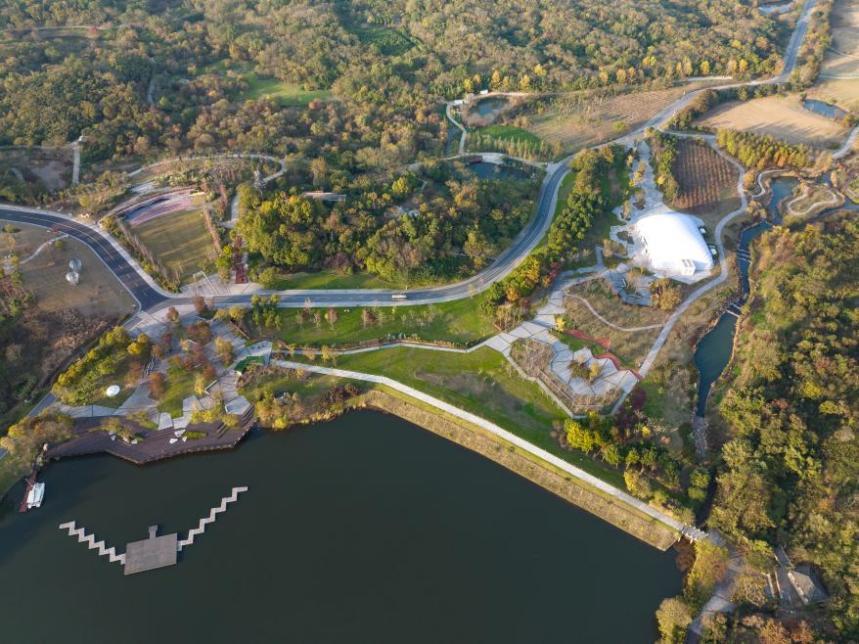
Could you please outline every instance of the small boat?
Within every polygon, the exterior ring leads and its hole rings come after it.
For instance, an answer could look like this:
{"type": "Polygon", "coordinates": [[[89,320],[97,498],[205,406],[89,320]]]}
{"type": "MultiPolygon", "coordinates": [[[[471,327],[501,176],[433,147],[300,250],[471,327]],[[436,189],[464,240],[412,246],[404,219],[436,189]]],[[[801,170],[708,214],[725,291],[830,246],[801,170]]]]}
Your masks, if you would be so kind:
{"type": "Polygon", "coordinates": [[[44,497],[45,487],[45,483],[41,482],[36,482],[29,488],[26,501],[26,505],[27,509],[39,508],[41,505],[44,497]]]}

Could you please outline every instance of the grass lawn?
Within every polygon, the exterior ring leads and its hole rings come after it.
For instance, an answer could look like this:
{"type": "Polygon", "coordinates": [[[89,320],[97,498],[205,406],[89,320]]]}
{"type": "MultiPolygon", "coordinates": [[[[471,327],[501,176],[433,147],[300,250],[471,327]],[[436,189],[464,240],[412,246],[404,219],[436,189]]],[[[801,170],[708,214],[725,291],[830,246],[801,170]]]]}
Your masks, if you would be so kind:
{"type": "Polygon", "coordinates": [[[133,231],[144,245],[148,247],[168,270],[176,270],[183,281],[189,278],[196,272],[204,268],[215,259],[215,248],[204,221],[204,215],[198,210],[189,210],[155,218],[134,227],[133,231]]]}
{"type": "Polygon", "coordinates": [[[315,99],[325,100],[332,95],[329,89],[306,90],[295,84],[284,82],[274,78],[260,77],[252,72],[244,76],[249,85],[249,87],[243,98],[247,100],[257,100],[263,98],[270,98],[285,106],[305,106],[315,99]]]}
{"type": "Polygon", "coordinates": [[[341,379],[335,377],[311,374],[304,378],[298,378],[295,371],[288,371],[284,373],[270,376],[252,382],[241,389],[241,393],[251,402],[259,401],[264,395],[269,394],[276,396],[286,393],[292,394],[296,393],[303,399],[321,394],[341,383],[341,379]]]}
{"type": "Polygon", "coordinates": [[[566,416],[543,392],[536,384],[521,379],[501,354],[489,348],[482,348],[468,354],[455,354],[421,349],[395,348],[337,358],[337,367],[350,370],[387,376],[482,417],[550,452],[625,490],[621,474],[592,460],[583,454],[562,449],[551,434],[554,425],[562,423],[566,416]]]}
{"type": "Polygon", "coordinates": [[[300,311],[295,309],[284,309],[280,310],[281,328],[276,334],[287,343],[313,346],[351,344],[378,339],[393,339],[401,337],[414,337],[427,341],[447,341],[461,345],[472,344],[496,333],[491,317],[484,314],[480,305],[487,295],[481,294],[469,299],[440,304],[370,309],[377,318],[377,322],[365,327],[362,321],[362,308],[337,309],[339,320],[332,326],[324,318],[325,310],[315,310],[322,318],[317,326],[313,320],[299,324],[300,311]]]}
{"type": "Polygon", "coordinates": [[[535,146],[539,146],[542,142],[540,137],[524,129],[508,125],[499,125],[495,124],[480,128],[475,133],[479,135],[489,136],[500,140],[517,141],[522,141],[535,146]]]}
{"type": "Polygon", "coordinates": [[[164,396],[158,402],[158,407],[159,411],[168,413],[173,417],[181,416],[183,409],[183,399],[194,394],[194,387],[195,373],[181,369],[169,369],[167,376],[167,389],[164,396]]]}
{"type": "Polygon", "coordinates": [[[387,289],[405,288],[407,284],[388,282],[372,274],[364,273],[343,274],[331,271],[319,271],[321,272],[287,274],[280,277],[274,287],[279,290],[300,289],[387,289]]]}

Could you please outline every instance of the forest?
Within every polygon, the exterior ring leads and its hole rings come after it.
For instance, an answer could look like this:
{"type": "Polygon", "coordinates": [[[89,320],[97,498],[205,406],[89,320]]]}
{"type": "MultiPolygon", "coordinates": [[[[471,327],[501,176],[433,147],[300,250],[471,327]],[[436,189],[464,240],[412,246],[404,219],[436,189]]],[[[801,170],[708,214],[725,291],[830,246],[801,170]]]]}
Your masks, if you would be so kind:
{"type": "Polygon", "coordinates": [[[739,338],[730,378],[718,409],[728,429],[717,480],[717,492],[709,523],[760,560],[767,560],[777,543],[784,546],[794,561],[810,562],[820,570],[831,599],[826,605],[827,624],[819,630],[837,641],[854,640],[859,634],[859,549],[856,498],[859,475],[859,445],[855,436],[859,419],[859,270],[859,223],[844,216],[794,232],[780,227],[764,236],[756,252],[752,294],[739,338]]]}
{"type": "Polygon", "coordinates": [[[85,155],[93,160],[145,155],[154,149],[171,151],[234,148],[294,152],[307,156],[344,157],[334,164],[347,170],[412,157],[439,140],[438,100],[481,89],[571,89],[723,73],[746,75],[767,73],[776,67],[778,27],[753,7],[730,1],[625,2],[504,0],[488,11],[480,0],[409,2],[402,0],[319,3],[306,1],[234,0],[165,2],[161,0],[89,0],[45,3],[32,0],[16,0],[0,6],[0,28],[10,36],[0,46],[0,143],[60,145],[86,135],[85,155]],[[270,78],[299,88],[331,90],[336,104],[282,107],[265,98],[248,98],[260,78],[270,78]]]}
{"type": "Polygon", "coordinates": [[[532,216],[537,189],[536,181],[524,177],[518,180],[480,179],[462,165],[435,163],[423,168],[418,175],[407,173],[386,184],[370,185],[360,182],[342,203],[331,206],[282,191],[263,196],[253,191],[243,191],[237,230],[248,250],[261,260],[257,264],[258,277],[265,283],[278,273],[333,269],[341,273],[368,272],[386,280],[411,284],[428,283],[466,276],[482,269],[511,242],[532,216]]]}

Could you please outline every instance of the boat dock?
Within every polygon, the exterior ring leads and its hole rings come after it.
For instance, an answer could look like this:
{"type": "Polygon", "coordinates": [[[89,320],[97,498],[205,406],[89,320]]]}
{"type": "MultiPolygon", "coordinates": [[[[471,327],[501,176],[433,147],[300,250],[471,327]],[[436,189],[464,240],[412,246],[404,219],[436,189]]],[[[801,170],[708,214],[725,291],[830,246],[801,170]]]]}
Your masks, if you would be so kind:
{"type": "Polygon", "coordinates": [[[130,575],[175,565],[178,563],[178,553],[193,544],[195,539],[205,533],[207,527],[215,522],[219,514],[226,512],[228,505],[237,501],[239,494],[249,491],[247,486],[233,487],[229,496],[222,498],[220,504],[212,508],[207,516],[201,519],[196,527],[189,530],[185,539],[179,539],[178,533],[174,533],[158,536],[158,525],[149,527],[147,539],[127,543],[125,553],[117,554],[115,547],[107,547],[104,540],[97,540],[94,534],[88,534],[85,528],[77,526],[76,522],[72,521],[60,524],[59,529],[67,531],[69,536],[76,537],[79,543],[86,543],[89,550],[97,550],[98,556],[107,557],[111,563],[120,563],[124,568],[124,575],[130,575]]]}

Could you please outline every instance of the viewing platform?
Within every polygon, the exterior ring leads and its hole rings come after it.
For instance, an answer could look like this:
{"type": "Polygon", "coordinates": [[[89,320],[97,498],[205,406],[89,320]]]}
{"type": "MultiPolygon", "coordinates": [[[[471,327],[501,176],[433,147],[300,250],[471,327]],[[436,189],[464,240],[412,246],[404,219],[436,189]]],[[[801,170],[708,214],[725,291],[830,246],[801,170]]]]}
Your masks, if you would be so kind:
{"type": "Polygon", "coordinates": [[[76,537],[79,543],[86,543],[89,550],[97,550],[99,556],[107,557],[111,563],[120,563],[124,568],[124,575],[130,575],[175,565],[178,563],[178,553],[193,544],[196,538],[204,534],[208,526],[216,521],[218,515],[226,511],[228,505],[238,500],[238,495],[249,490],[247,486],[233,487],[230,495],[222,498],[220,504],[212,508],[207,516],[200,519],[197,526],[189,531],[185,539],[179,539],[178,533],[157,536],[158,526],[149,526],[148,539],[127,543],[124,554],[117,554],[115,547],[107,547],[104,540],[97,541],[94,534],[87,534],[85,528],[80,527],[73,521],[60,524],[59,528],[66,531],[71,537],[76,537]]]}

